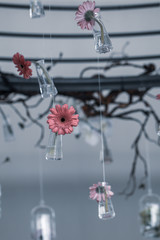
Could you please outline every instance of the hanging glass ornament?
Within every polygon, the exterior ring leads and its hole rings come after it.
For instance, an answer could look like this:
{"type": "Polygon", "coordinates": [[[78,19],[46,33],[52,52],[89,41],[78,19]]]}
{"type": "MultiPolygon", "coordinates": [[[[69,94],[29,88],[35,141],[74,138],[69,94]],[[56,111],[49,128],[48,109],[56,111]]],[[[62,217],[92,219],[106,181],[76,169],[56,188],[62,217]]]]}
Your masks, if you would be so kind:
{"type": "Polygon", "coordinates": [[[96,52],[100,53],[104,53],[109,52],[113,49],[112,44],[108,34],[102,21],[100,15],[100,10],[99,8],[95,8],[95,1],[85,1],[87,2],[83,2],[83,4],[78,7],[78,10],[75,15],[76,15],[75,20],[77,21],[77,25],[81,27],[81,29],[85,29],[92,30],[93,28],[93,32],[95,44],[95,48],[96,52]]]}
{"type": "Polygon", "coordinates": [[[90,190],[90,199],[95,200],[97,200],[98,206],[98,217],[103,220],[111,219],[115,217],[115,212],[112,204],[111,197],[114,193],[111,190],[111,186],[107,185],[107,183],[105,182],[98,182],[98,184],[94,184],[89,188],[90,190]]]}
{"type": "Polygon", "coordinates": [[[74,114],[75,112],[75,110],[73,106],[72,105],[69,109],[67,104],[62,105],[64,106],[57,105],[53,108],[50,109],[51,114],[48,115],[48,119],[47,122],[49,125],[49,127],[51,130],[47,147],[46,158],[47,160],[51,159],[52,160],[61,160],[63,156],[62,151],[62,135],[69,134],[71,134],[73,131],[73,127],[75,127],[78,125],[79,121],[78,117],[80,116],[78,114],[74,114]]]}
{"type": "Polygon", "coordinates": [[[46,98],[55,96],[58,93],[56,88],[53,82],[53,81],[49,75],[46,69],[44,59],[43,59],[41,60],[40,60],[35,63],[36,67],[36,68],[38,79],[41,95],[42,98],[46,98]]]}
{"type": "Polygon", "coordinates": [[[111,41],[109,36],[103,23],[101,19],[100,13],[95,13],[95,18],[94,16],[95,24],[93,27],[93,31],[95,47],[96,52],[101,53],[99,54],[104,53],[110,52],[113,49],[111,41]]]}
{"type": "Polygon", "coordinates": [[[30,0],[30,18],[38,18],[44,16],[45,14],[43,6],[40,0],[30,0]]]}
{"type": "Polygon", "coordinates": [[[56,228],[55,217],[55,213],[53,209],[43,203],[42,203],[31,210],[31,236],[33,240],[54,240],[56,237],[56,228]]]}
{"type": "Polygon", "coordinates": [[[140,200],[139,205],[139,210],[140,226],[140,230],[141,234],[145,237],[151,237],[149,238],[156,237],[160,237],[160,199],[158,195],[150,193],[147,193],[149,194],[143,196],[140,200]]]}
{"type": "Polygon", "coordinates": [[[58,135],[57,133],[53,133],[52,130],[50,133],[48,142],[46,150],[46,160],[61,160],[63,159],[62,144],[62,135],[58,135]]]}
{"type": "Polygon", "coordinates": [[[5,116],[4,118],[3,116],[3,128],[4,138],[6,142],[10,142],[15,140],[14,132],[13,129],[12,125],[11,125],[9,117],[5,116]]]}

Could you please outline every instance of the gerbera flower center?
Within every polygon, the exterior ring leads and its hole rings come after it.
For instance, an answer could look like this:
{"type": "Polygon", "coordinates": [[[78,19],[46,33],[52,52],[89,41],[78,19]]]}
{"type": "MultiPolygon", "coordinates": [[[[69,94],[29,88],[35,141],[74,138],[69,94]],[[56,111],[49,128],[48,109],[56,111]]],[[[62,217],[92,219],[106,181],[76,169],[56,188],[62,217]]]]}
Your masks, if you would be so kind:
{"type": "Polygon", "coordinates": [[[86,12],[84,16],[85,20],[88,22],[90,22],[94,17],[94,12],[90,10],[86,12]]]}
{"type": "Polygon", "coordinates": [[[21,68],[25,68],[24,67],[21,63],[20,66],[21,68]]]}
{"type": "Polygon", "coordinates": [[[61,122],[65,122],[65,118],[63,116],[61,119],[61,122]]]}
{"type": "Polygon", "coordinates": [[[102,193],[100,194],[105,193],[105,188],[102,186],[98,186],[96,189],[96,193],[102,193]]]}

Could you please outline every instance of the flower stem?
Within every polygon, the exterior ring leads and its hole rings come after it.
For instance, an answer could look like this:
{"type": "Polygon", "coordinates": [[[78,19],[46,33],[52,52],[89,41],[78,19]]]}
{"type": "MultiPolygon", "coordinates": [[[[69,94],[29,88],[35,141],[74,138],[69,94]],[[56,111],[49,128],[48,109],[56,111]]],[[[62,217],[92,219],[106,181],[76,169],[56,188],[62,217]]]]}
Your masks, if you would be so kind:
{"type": "Polygon", "coordinates": [[[36,62],[35,64],[39,65],[39,66],[42,70],[45,76],[48,81],[49,84],[53,83],[52,82],[49,76],[48,75],[47,71],[45,69],[41,64],[36,62]]]}
{"type": "Polygon", "coordinates": [[[107,193],[105,193],[105,204],[106,212],[108,212],[108,204],[107,193]]]}
{"type": "Polygon", "coordinates": [[[93,19],[97,22],[100,27],[101,31],[101,41],[103,45],[104,43],[104,32],[102,23],[96,18],[94,16],[93,19]]]}

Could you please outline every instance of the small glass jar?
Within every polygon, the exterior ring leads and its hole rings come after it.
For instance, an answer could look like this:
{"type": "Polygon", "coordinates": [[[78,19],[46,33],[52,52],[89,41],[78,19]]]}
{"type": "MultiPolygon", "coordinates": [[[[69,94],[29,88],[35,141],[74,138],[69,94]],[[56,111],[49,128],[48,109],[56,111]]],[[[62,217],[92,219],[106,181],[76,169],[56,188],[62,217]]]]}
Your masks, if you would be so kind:
{"type": "Polygon", "coordinates": [[[56,228],[55,217],[55,213],[53,209],[43,203],[39,204],[41,205],[35,207],[31,212],[31,236],[33,240],[54,240],[56,237],[56,228]]]}
{"type": "Polygon", "coordinates": [[[41,60],[40,60],[35,63],[36,67],[36,68],[38,79],[40,89],[41,97],[44,98],[53,97],[58,93],[56,88],[53,82],[53,81],[49,75],[46,69],[44,59],[43,59],[41,60]]]}
{"type": "Polygon", "coordinates": [[[95,24],[93,28],[93,32],[95,48],[96,52],[101,53],[99,54],[104,53],[110,52],[113,49],[112,44],[106,29],[101,19],[101,17],[99,13],[96,13],[95,16],[95,24]]]}
{"type": "Polygon", "coordinates": [[[46,150],[46,160],[61,160],[63,159],[62,142],[62,135],[58,135],[57,133],[53,133],[52,130],[50,133],[48,142],[46,150]]]}
{"type": "Polygon", "coordinates": [[[108,191],[107,188],[107,184],[106,182],[102,182],[102,186],[100,186],[98,187],[99,195],[103,195],[105,197],[101,197],[100,201],[98,201],[98,217],[103,220],[111,219],[115,217],[115,213],[112,203],[111,198],[107,192],[108,191]]]}
{"type": "Polygon", "coordinates": [[[151,237],[149,238],[156,237],[160,237],[160,199],[158,195],[154,194],[151,193],[151,194],[144,195],[140,200],[139,205],[139,209],[140,229],[141,234],[145,237],[151,237]]]}
{"type": "Polygon", "coordinates": [[[36,18],[43,17],[45,14],[43,6],[40,0],[30,0],[30,18],[36,18]]]}

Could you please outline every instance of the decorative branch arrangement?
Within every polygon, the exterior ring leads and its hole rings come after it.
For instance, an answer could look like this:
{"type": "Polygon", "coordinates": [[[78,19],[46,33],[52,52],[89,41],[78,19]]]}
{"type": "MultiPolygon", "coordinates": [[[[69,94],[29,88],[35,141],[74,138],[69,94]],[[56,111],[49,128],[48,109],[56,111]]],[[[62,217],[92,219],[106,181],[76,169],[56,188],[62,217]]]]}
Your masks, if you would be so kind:
{"type": "MultiPolygon", "coordinates": [[[[81,91],[69,91],[65,92],[61,91],[60,95],[63,96],[64,102],[63,101],[59,104],[64,104],[68,98],[72,98],[79,101],[81,106],[80,120],[86,124],[100,136],[101,128],[97,128],[90,123],[90,119],[100,115],[101,110],[99,104],[99,98],[101,99],[101,103],[103,108],[102,115],[103,119],[118,119],[136,122],[140,127],[131,147],[134,151],[134,157],[128,181],[122,193],[130,197],[134,192],[137,186],[136,177],[136,171],[137,163],[140,159],[144,166],[144,176],[139,184],[140,187],[145,186],[145,181],[148,175],[146,160],[141,153],[139,145],[143,135],[144,135],[147,140],[158,145],[158,142],[150,137],[147,131],[147,123],[152,116],[157,126],[160,124],[160,120],[157,114],[151,105],[146,99],[146,96],[158,99],[160,98],[155,96],[151,96],[149,92],[151,88],[143,86],[143,89],[125,89],[121,85],[121,89],[108,91],[107,95],[103,95],[103,89],[100,93],[98,90],[94,91],[86,91],[85,94],[81,91]],[[124,93],[128,96],[128,101],[118,101],[119,97],[124,93]],[[137,113],[143,115],[143,120],[139,120],[137,117],[137,113]],[[139,102],[143,107],[138,106],[139,102]],[[137,107],[135,110],[132,106],[137,107]]],[[[49,106],[42,113],[35,117],[32,116],[32,109],[39,107],[44,99],[41,98],[33,105],[28,104],[31,99],[37,95],[37,91],[33,91],[24,92],[17,90],[16,86],[9,80],[6,73],[1,72],[0,75],[3,81],[3,85],[7,87],[7,91],[0,90],[0,102],[1,106],[6,104],[10,106],[19,119],[18,125],[21,129],[25,129],[32,124],[34,124],[40,128],[40,136],[36,143],[36,147],[44,148],[45,146],[42,144],[44,136],[44,127],[40,120],[45,117],[53,106],[53,98],[51,98],[49,106]],[[20,102],[25,111],[25,116],[23,116],[16,106],[20,102]]],[[[93,33],[95,42],[95,50],[99,53],[104,53],[108,52],[112,49],[112,45],[99,14],[100,9],[95,7],[95,2],[88,1],[80,5],[76,14],[77,24],[83,29],[85,28],[89,30],[93,29],[93,33]],[[96,28],[96,24],[98,24],[98,31],[96,28]]],[[[90,79],[98,79],[98,77],[107,81],[106,73],[111,69],[119,67],[131,67],[142,70],[142,71],[138,77],[149,76],[157,74],[157,68],[154,63],[144,64],[139,64],[131,63],[130,60],[136,60],[128,57],[123,48],[121,52],[121,58],[115,58],[113,53],[109,58],[106,59],[106,66],[100,67],[90,66],[81,70],[79,77],[83,79],[86,73],[96,71],[101,71],[101,74],[92,74],[90,79]]],[[[42,98],[50,96],[55,97],[56,103],[58,103],[55,96],[57,91],[51,78],[48,73],[57,63],[63,62],[62,53],[60,53],[59,58],[51,63],[46,67],[43,60],[37,61],[35,58],[33,62],[36,68],[42,98]],[[44,82],[47,87],[44,89],[44,82]]],[[[30,78],[32,76],[31,61],[24,59],[23,55],[18,53],[14,55],[13,60],[20,74],[26,79],[30,78]]],[[[43,7],[39,2],[39,6],[35,5],[30,13],[30,17],[35,17],[44,16],[43,7]]],[[[7,119],[4,109],[1,108],[1,114],[3,119],[6,124],[6,128],[10,134],[13,131],[7,119]]],[[[160,57],[158,56],[150,56],[154,58],[160,57]]],[[[155,34],[159,34],[158,30],[155,34]]],[[[51,33],[47,36],[51,37],[51,33]]]]}
{"type": "MultiPolygon", "coordinates": [[[[118,119],[136,122],[140,127],[136,137],[133,142],[132,147],[134,151],[134,157],[130,173],[129,179],[122,193],[127,196],[131,196],[134,192],[137,186],[136,179],[136,167],[139,160],[143,162],[144,168],[144,176],[139,184],[139,187],[145,186],[145,181],[147,177],[147,167],[145,158],[142,155],[139,146],[140,141],[143,135],[144,135],[147,140],[152,142],[158,145],[157,140],[151,139],[147,131],[147,123],[152,116],[157,126],[159,125],[160,119],[155,111],[151,105],[149,101],[146,100],[146,96],[158,99],[158,96],[152,96],[149,92],[150,89],[146,87],[142,89],[120,90],[109,90],[107,96],[103,94],[103,90],[101,93],[101,98],[103,109],[102,114],[104,118],[118,119]],[[128,99],[125,103],[117,100],[119,96],[124,93],[128,95],[128,99]],[[137,112],[144,116],[144,119],[140,121],[137,117],[137,112]],[[137,108],[133,110],[132,106],[136,107],[139,103],[143,103],[143,107],[137,108]]],[[[16,94],[17,95],[21,93],[14,91],[14,87],[11,82],[8,82],[6,77],[6,84],[10,86],[10,92],[0,95],[0,104],[3,105],[7,104],[13,109],[20,120],[18,124],[21,129],[24,129],[30,125],[29,122],[37,125],[40,129],[40,136],[36,144],[37,147],[46,147],[42,143],[44,135],[44,127],[39,121],[48,114],[49,110],[53,105],[53,99],[50,100],[50,104],[45,111],[34,118],[32,117],[31,110],[38,107],[42,103],[43,99],[41,98],[33,105],[29,105],[29,100],[37,94],[32,94],[31,96],[29,92],[27,95],[21,96],[15,99],[16,94]],[[21,103],[25,110],[27,116],[22,116],[15,105],[21,103]]],[[[82,92],[61,92],[61,95],[64,96],[64,99],[69,98],[78,99],[81,104],[81,109],[84,116],[85,114],[87,121],[80,116],[81,120],[88,124],[95,130],[96,130],[99,135],[101,130],[90,125],[90,118],[94,117],[99,116],[99,92],[85,92],[85,94],[82,92]]],[[[143,70],[141,75],[148,75],[153,74],[157,67],[153,64],[146,64],[140,65],[127,62],[118,62],[116,63],[112,63],[101,69],[106,73],[109,70],[116,67],[123,66],[131,66],[134,68],[139,68],[143,70]]],[[[87,71],[94,70],[97,68],[93,67],[89,67],[82,70],[80,74],[82,78],[87,71]]],[[[97,75],[95,75],[90,78],[97,78],[97,75]]],[[[101,74],[101,78],[105,77],[105,75],[101,74]]],[[[1,73],[3,76],[5,79],[5,74],[1,73]]]]}

